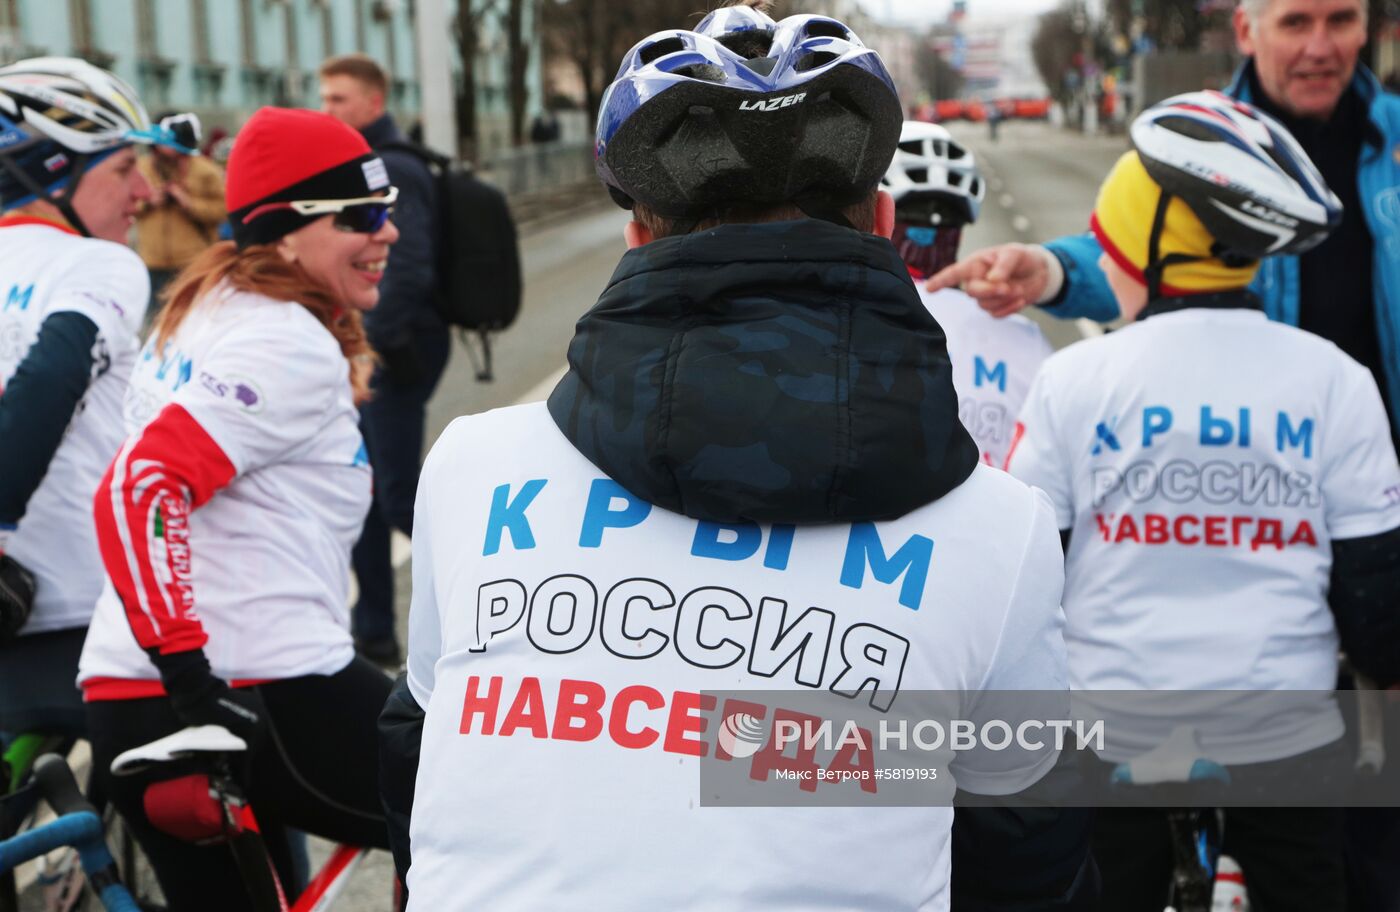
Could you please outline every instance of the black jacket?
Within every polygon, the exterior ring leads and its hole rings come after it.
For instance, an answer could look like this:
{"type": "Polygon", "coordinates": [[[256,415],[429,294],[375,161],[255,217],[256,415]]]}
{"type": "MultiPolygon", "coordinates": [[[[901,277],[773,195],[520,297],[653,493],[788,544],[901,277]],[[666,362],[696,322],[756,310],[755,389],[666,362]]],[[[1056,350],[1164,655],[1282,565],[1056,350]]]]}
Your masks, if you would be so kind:
{"type": "Polygon", "coordinates": [[[447,332],[436,310],[434,297],[438,284],[435,253],[438,234],[438,217],[434,201],[434,179],[427,166],[419,157],[403,149],[380,149],[391,143],[403,143],[405,138],[387,113],[360,131],[370,146],[380,152],[392,183],[400,192],[391,218],[401,235],[390,251],[388,266],[380,286],[380,300],[376,307],[365,314],[364,324],[371,345],[390,362],[394,353],[411,345],[415,333],[447,332]]]}

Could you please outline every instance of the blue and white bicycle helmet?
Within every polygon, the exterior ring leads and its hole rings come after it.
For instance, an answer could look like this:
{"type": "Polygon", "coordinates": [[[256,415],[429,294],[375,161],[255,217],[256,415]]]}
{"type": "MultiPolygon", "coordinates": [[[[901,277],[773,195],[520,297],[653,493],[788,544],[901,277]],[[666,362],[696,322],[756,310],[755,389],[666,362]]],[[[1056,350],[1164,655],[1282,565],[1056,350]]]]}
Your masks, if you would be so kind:
{"type": "Polygon", "coordinates": [[[760,206],[794,203],[810,215],[844,224],[839,210],[862,200],[879,184],[898,144],[902,120],[901,102],[882,60],[843,23],[822,15],[798,15],[777,22],[752,7],[736,6],[711,12],[694,30],[659,31],[637,44],[627,55],[601,103],[597,127],[595,157],[597,172],[618,204],[629,209],[638,201],[667,218],[701,218],[728,205],[760,206]]]}
{"type": "Polygon", "coordinates": [[[1148,173],[1166,192],[1183,200],[1217,240],[1223,255],[1249,261],[1276,254],[1298,254],[1317,246],[1341,221],[1342,205],[1300,145],[1281,124],[1257,109],[1216,91],[1203,91],[1174,96],[1141,113],[1131,126],[1131,140],[1148,173]]]}

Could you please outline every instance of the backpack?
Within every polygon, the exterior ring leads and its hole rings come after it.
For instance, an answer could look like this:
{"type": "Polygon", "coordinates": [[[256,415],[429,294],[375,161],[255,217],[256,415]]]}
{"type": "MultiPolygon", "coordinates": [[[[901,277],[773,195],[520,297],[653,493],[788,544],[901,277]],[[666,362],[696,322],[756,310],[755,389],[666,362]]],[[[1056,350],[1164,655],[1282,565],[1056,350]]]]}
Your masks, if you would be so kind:
{"type": "Polygon", "coordinates": [[[494,380],[489,333],[507,329],[518,316],[523,291],[516,230],[504,193],[476,177],[469,168],[419,144],[407,141],[397,141],[381,145],[377,151],[406,151],[422,160],[429,168],[436,184],[438,231],[436,255],[438,283],[435,305],[445,323],[480,336],[484,359],[476,379],[487,382],[494,380]]]}

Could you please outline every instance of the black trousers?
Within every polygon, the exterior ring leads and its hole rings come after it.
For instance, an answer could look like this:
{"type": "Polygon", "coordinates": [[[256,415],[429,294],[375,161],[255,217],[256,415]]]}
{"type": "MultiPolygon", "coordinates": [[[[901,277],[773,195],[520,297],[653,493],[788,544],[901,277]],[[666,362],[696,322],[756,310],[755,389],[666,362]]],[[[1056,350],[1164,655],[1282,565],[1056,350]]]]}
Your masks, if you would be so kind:
{"type": "MultiPolygon", "coordinates": [[[[1243,871],[1252,912],[1343,912],[1347,908],[1344,860],[1344,812],[1339,808],[1226,808],[1222,851],[1236,860],[1243,871]]],[[[1161,912],[1166,906],[1174,863],[1166,811],[1159,808],[1100,808],[1095,815],[1092,849],[1102,878],[1101,911],[1110,912],[1161,912]]],[[[1349,764],[1350,750],[1340,741],[1296,758],[1286,768],[1296,774],[1299,761],[1318,776],[1340,776],[1349,764]]],[[[1274,770],[1277,764],[1263,763],[1229,767],[1233,780],[1247,791],[1253,787],[1275,797],[1281,794],[1274,770]]]]}
{"type": "MultiPolygon", "coordinates": [[[[377,718],[392,685],[389,677],[359,658],[332,676],[310,676],[267,683],[254,688],[266,706],[270,732],[238,772],[283,883],[291,883],[291,863],[284,831],[288,826],[339,842],[388,849],[387,825],[378,795],[377,718]]],[[[166,698],[87,703],[94,772],[151,861],[172,912],[249,909],[250,901],[228,846],[200,846],[181,841],[154,828],[145,817],[142,798],[149,783],[197,772],[195,761],[171,764],[150,772],[118,777],[110,774],[110,763],[119,753],[182,729],[166,698]]]]}
{"type": "Polygon", "coordinates": [[[85,719],[81,692],[76,685],[78,661],[86,635],[86,626],[22,636],[0,647],[0,740],[28,733],[63,735],[76,738],[85,736],[85,719]]]}

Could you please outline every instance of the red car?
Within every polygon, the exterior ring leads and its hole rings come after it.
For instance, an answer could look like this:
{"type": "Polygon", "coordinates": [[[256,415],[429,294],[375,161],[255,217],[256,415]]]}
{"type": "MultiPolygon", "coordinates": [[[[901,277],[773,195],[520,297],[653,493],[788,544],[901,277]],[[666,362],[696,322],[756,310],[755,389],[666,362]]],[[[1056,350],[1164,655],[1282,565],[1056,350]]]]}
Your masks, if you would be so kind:
{"type": "Polygon", "coordinates": [[[963,101],[955,99],[948,99],[935,102],[934,106],[934,121],[939,122],[952,121],[962,119],[965,115],[963,101]]]}

